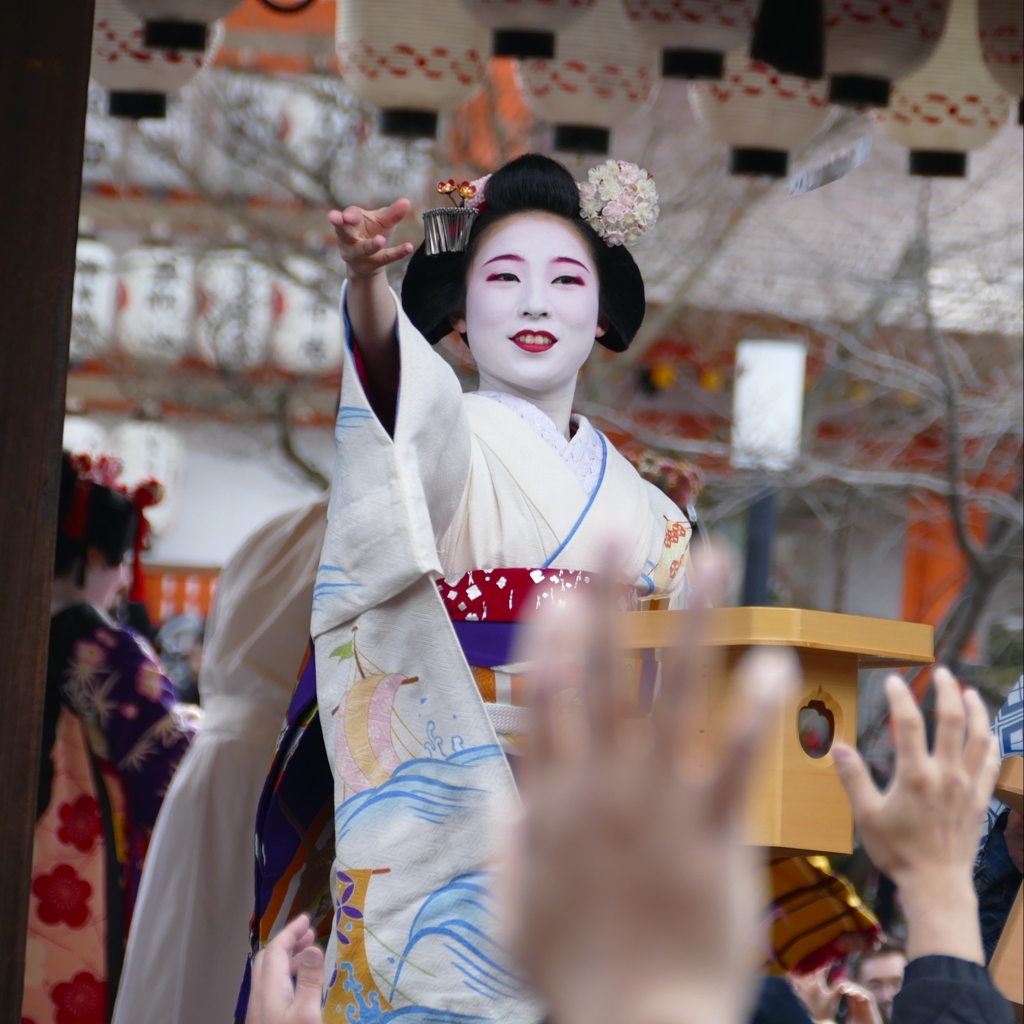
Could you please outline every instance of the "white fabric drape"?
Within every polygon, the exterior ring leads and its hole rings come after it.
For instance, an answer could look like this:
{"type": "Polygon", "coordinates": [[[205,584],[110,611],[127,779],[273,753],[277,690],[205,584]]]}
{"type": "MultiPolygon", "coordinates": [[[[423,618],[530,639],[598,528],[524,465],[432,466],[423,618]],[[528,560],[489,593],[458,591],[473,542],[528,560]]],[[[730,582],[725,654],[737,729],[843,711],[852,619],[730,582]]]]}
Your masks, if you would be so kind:
{"type": "Polygon", "coordinates": [[[248,928],[253,906],[253,839],[256,808],[274,746],[308,639],[313,587],[326,525],[326,499],[278,516],[253,533],[224,569],[210,618],[199,686],[205,711],[204,726],[175,775],[157,821],[142,878],[114,1015],[114,1024],[226,1024],[231,1021],[248,951],[248,928]]]}

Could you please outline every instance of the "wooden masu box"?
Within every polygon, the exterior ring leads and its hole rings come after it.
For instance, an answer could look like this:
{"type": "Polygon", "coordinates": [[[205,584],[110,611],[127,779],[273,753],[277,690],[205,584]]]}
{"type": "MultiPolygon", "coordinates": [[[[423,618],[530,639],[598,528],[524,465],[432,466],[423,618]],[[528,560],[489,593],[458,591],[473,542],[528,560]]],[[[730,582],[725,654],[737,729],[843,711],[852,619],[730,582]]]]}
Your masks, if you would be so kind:
{"type": "MultiPolygon", "coordinates": [[[[852,852],[853,826],[851,809],[836,772],[830,748],[837,741],[856,746],[858,669],[923,666],[933,662],[933,631],[931,626],[883,619],[787,608],[738,607],[709,610],[705,641],[709,647],[724,648],[719,667],[706,673],[698,698],[698,758],[711,757],[726,730],[731,703],[729,680],[732,668],[750,646],[790,646],[798,655],[804,672],[801,687],[772,729],[756,772],[747,812],[746,843],[769,848],[773,856],[819,853],[843,854],[852,852]]],[[[679,630],[680,611],[645,611],[623,615],[622,647],[631,652],[651,652],[671,645],[679,630]]]]}

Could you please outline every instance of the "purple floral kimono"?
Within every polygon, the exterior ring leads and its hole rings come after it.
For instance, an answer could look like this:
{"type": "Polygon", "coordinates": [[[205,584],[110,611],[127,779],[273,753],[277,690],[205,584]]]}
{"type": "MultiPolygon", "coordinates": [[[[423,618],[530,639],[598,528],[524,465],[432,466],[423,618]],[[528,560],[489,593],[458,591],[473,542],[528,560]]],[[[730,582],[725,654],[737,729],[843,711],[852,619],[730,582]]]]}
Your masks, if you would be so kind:
{"type": "Polygon", "coordinates": [[[23,1024],[105,1024],[111,1017],[133,904],[151,831],[174,771],[191,741],[193,730],[183,714],[148,642],[135,632],[116,624],[91,605],[81,604],[58,612],[51,621],[34,848],[22,1017],[23,1024]]]}

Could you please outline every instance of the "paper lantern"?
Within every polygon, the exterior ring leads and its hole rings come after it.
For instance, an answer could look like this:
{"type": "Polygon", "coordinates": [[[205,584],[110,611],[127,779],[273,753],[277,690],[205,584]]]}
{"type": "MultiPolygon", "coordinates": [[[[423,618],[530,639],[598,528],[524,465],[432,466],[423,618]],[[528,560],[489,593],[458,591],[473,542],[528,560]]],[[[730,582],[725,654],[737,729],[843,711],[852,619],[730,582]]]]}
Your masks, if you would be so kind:
{"type": "Polygon", "coordinates": [[[436,137],[438,114],[450,112],[473,95],[485,75],[488,40],[486,30],[464,10],[458,0],[431,0],[430,4],[417,0],[340,0],[337,7],[336,43],[342,77],[354,94],[380,109],[382,134],[413,137],[436,137]]]}
{"type": "Polygon", "coordinates": [[[310,260],[300,257],[289,257],[285,265],[303,284],[283,275],[277,275],[274,283],[277,307],[273,344],[273,360],[275,364],[290,373],[303,376],[332,373],[340,369],[343,359],[343,340],[341,319],[337,301],[326,301],[318,287],[325,279],[327,274],[322,267],[310,260]]]}
{"type": "Polygon", "coordinates": [[[144,20],[144,43],[147,47],[200,52],[205,50],[209,41],[209,25],[228,14],[239,4],[240,0],[121,0],[125,7],[144,20]]]}
{"type": "Polygon", "coordinates": [[[923,65],[935,48],[941,36],[948,4],[947,0],[826,0],[826,69],[830,78],[830,102],[859,108],[888,106],[892,81],[907,76],[923,65]]]}
{"type": "Polygon", "coordinates": [[[728,54],[722,82],[690,82],[688,99],[695,114],[713,136],[731,146],[730,173],[785,177],[789,169],[789,152],[807,143],[825,124],[829,116],[826,82],[785,75],[760,62],[749,59],[741,49],[728,54]]]}
{"type": "Polygon", "coordinates": [[[180,504],[185,457],[184,445],[177,432],[163,423],[131,420],[123,423],[111,434],[110,451],[121,460],[123,469],[117,481],[132,490],[146,479],[154,478],[164,486],[164,497],[158,504],[147,509],[145,514],[154,537],[166,532],[173,523],[180,504]]]}
{"type": "Polygon", "coordinates": [[[246,370],[262,364],[266,360],[273,322],[274,295],[270,271],[241,249],[216,251],[202,258],[197,267],[196,345],[200,356],[213,365],[226,370],[246,370]]]}
{"type": "Polygon", "coordinates": [[[1018,97],[1018,123],[1024,124],[1024,104],[1020,100],[1024,91],[1024,5],[1018,0],[979,0],[978,11],[981,46],[984,59],[989,72],[1006,92],[1018,97]]]}
{"type": "Polygon", "coordinates": [[[203,67],[205,58],[203,53],[148,48],[144,44],[144,28],[142,20],[115,0],[96,0],[90,75],[109,91],[108,112],[111,116],[137,118],[166,116],[166,94],[179,90],[194,78],[203,67]]]}
{"type": "Polygon", "coordinates": [[[951,0],[943,36],[935,52],[922,68],[894,85],[889,109],[873,112],[876,121],[886,135],[910,150],[909,169],[911,174],[924,176],[965,177],[967,172],[967,153],[989,142],[1007,120],[1010,100],[990,74],[984,63],[979,36],[977,0],[951,0]]]}
{"type": "Polygon", "coordinates": [[[653,44],[661,48],[661,72],[663,76],[687,79],[720,79],[723,73],[725,53],[746,46],[757,12],[757,0],[623,0],[629,19],[653,44]]]}
{"type": "Polygon", "coordinates": [[[110,247],[95,239],[81,238],[77,241],[70,344],[70,358],[73,363],[96,356],[109,348],[112,340],[116,307],[117,285],[116,256],[110,247]]]}
{"type": "Polygon", "coordinates": [[[491,30],[491,53],[495,56],[550,59],[556,57],[556,32],[563,29],[593,6],[596,0],[462,0],[463,4],[479,22],[491,30]]]}
{"type": "Polygon", "coordinates": [[[533,114],[539,119],[555,125],[554,148],[560,151],[605,154],[609,151],[610,132],[642,110],[652,95],[657,81],[657,51],[632,24],[620,0],[601,0],[590,12],[569,26],[560,36],[558,58],[523,61],[519,66],[522,91],[533,114]]]}
{"type": "Polygon", "coordinates": [[[190,353],[195,303],[195,267],[193,257],[185,250],[168,247],[145,247],[131,251],[122,259],[118,287],[119,314],[117,320],[117,330],[120,346],[125,352],[142,361],[158,363],[173,363],[190,353]]]}

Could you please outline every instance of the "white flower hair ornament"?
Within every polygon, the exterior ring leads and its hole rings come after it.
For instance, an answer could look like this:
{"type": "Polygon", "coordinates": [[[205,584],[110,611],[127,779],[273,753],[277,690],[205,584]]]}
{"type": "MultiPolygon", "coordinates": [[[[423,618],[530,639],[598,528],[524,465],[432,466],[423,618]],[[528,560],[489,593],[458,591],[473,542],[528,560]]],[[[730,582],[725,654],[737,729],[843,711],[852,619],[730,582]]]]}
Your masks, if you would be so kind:
{"type": "MultiPolygon", "coordinates": [[[[632,247],[657,220],[659,214],[658,197],[653,176],[636,164],[624,161],[609,160],[589,170],[587,183],[577,183],[580,215],[607,245],[632,247]]],[[[491,174],[470,182],[456,183],[454,179],[438,182],[438,194],[447,196],[452,205],[433,209],[423,213],[426,255],[465,251],[468,245],[472,223],[486,208],[486,187],[491,174]]]]}
{"type": "Polygon", "coordinates": [[[632,162],[609,160],[589,170],[587,183],[577,183],[580,194],[580,213],[607,245],[633,247],[657,220],[659,213],[658,197],[653,176],[632,162]]]}

